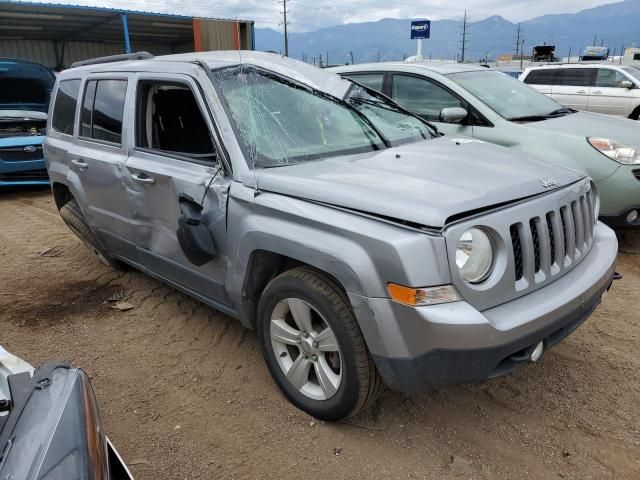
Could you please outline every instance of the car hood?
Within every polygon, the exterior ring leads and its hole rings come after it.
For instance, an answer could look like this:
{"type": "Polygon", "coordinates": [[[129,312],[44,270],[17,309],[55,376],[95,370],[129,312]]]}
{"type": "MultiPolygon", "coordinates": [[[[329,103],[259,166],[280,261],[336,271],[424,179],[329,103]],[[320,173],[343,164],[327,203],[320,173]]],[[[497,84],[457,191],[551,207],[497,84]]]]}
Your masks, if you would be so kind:
{"type": "Polygon", "coordinates": [[[573,114],[538,122],[533,122],[526,124],[527,127],[583,137],[595,137],[612,139],[633,146],[640,146],[640,122],[624,118],[588,112],[578,112],[573,114]]]}
{"type": "Polygon", "coordinates": [[[546,191],[542,179],[552,179],[561,187],[583,178],[582,174],[514,153],[508,149],[466,138],[441,137],[435,140],[414,143],[365,155],[339,157],[270,169],[260,169],[246,176],[245,183],[255,182],[260,189],[338,206],[423,226],[442,228],[451,217],[517,201],[546,191]]]}
{"type": "Polygon", "coordinates": [[[48,116],[46,112],[30,110],[3,109],[0,109],[0,121],[5,119],[16,120],[45,120],[46,122],[48,116]]]}

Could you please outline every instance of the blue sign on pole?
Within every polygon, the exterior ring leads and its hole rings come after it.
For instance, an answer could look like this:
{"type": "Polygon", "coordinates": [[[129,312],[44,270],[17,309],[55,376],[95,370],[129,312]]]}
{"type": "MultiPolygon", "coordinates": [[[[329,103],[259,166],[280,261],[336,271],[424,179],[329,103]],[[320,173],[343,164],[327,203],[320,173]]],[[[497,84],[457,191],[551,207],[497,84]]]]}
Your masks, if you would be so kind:
{"type": "Polygon", "coordinates": [[[419,21],[412,21],[411,26],[411,39],[430,39],[430,28],[431,24],[430,20],[421,20],[419,21]]]}

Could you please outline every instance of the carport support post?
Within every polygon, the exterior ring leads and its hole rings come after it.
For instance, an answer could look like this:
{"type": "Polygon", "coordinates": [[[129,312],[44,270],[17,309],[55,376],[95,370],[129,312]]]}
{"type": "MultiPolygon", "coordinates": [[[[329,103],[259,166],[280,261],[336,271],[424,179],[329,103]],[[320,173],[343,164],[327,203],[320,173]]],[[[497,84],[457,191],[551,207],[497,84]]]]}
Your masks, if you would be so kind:
{"type": "Polygon", "coordinates": [[[121,16],[123,31],[125,47],[125,53],[130,54],[132,53],[128,26],[127,18],[126,14],[122,13],[121,16]]]}

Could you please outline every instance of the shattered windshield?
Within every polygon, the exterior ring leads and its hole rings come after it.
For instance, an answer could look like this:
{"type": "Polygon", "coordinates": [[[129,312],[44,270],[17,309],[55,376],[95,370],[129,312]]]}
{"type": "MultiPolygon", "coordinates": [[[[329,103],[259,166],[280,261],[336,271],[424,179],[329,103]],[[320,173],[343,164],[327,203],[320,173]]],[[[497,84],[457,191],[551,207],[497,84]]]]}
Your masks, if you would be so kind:
{"type": "Polygon", "coordinates": [[[354,84],[346,99],[352,105],[367,117],[381,134],[394,146],[418,140],[429,139],[436,135],[437,130],[433,127],[429,128],[425,122],[406,112],[391,100],[382,95],[372,93],[358,84],[354,84]]]}
{"type": "Polygon", "coordinates": [[[282,166],[336,156],[371,152],[385,148],[385,140],[376,130],[372,123],[356,110],[345,103],[293,81],[251,66],[236,66],[213,71],[214,81],[227,110],[231,123],[251,168],[265,168],[282,166]]]}

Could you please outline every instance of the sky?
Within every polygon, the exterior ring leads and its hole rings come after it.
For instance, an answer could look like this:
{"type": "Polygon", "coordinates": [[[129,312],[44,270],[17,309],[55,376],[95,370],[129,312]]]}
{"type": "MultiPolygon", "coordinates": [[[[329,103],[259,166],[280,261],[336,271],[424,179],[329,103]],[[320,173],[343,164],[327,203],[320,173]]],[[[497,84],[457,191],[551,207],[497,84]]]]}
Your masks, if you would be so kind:
{"type": "MultiPolygon", "coordinates": [[[[289,15],[290,31],[308,31],[330,26],[379,20],[383,18],[398,18],[461,19],[466,8],[470,21],[481,20],[492,15],[499,15],[513,22],[524,21],[546,14],[559,13],[572,13],[606,3],[614,3],[620,0],[458,0],[454,2],[450,0],[287,0],[289,15]]],[[[278,30],[282,29],[282,5],[276,0],[52,0],[37,0],[41,3],[62,3],[80,5],[105,6],[115,8],[152,11],[166,13],[177,13],[196,16],[224,18],[235,18],[255,21],[258,28],[268,27],[278,30]]]]}

